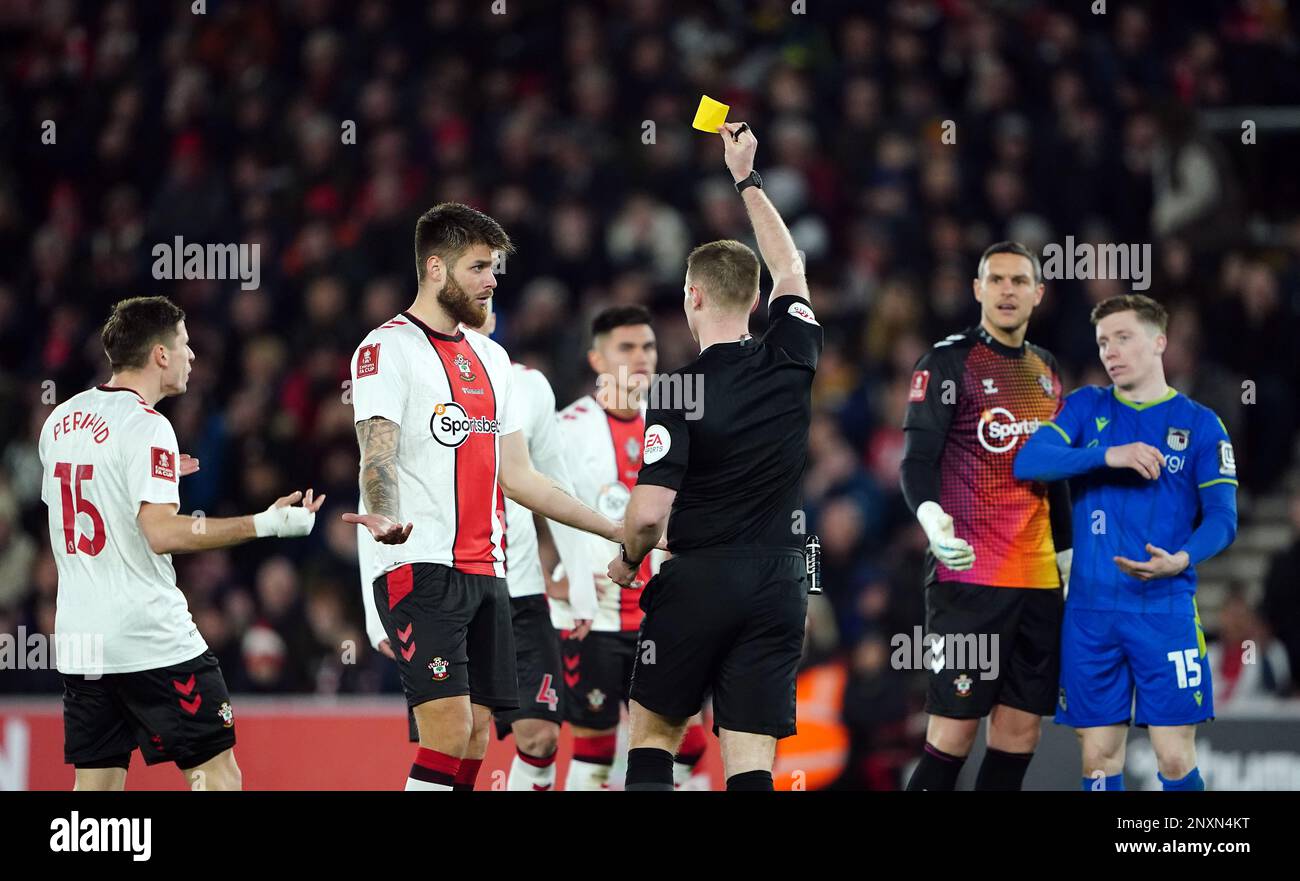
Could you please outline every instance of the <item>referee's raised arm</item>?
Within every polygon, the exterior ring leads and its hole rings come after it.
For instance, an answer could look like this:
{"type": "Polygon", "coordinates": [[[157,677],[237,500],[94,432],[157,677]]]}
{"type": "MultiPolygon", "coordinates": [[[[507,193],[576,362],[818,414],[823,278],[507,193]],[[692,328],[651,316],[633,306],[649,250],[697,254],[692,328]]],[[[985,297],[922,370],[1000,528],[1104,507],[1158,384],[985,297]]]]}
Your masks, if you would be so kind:
{"type": "Polygon", "coordinates": [[[755,234],[761,257],[773,279],[773,288],[769,296],[769,305],[776,296],[794,294],[803,297],[811,302],[802,259],[781,216],[763,191],[761,177],[753,170],[757,141],[751,129],[744,123],[731,123],[720,126],[719,133],[724,145],[724,159],[742,197],[755,234]]]}

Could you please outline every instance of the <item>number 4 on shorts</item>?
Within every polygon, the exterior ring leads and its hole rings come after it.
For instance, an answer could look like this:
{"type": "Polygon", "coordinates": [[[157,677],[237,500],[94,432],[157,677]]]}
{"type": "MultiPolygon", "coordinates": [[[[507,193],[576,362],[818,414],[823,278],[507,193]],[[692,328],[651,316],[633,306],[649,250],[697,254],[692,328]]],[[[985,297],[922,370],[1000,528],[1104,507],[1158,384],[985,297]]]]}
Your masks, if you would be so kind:
{"type": "Polygon", "coordinates": [[[558,695],[556,691],[552,686],[552,674],[546,673],[543,677],[537,694],[535,700],[539,703],[547,704],[549,710],[554,712],[558,705],[558,695]]]}

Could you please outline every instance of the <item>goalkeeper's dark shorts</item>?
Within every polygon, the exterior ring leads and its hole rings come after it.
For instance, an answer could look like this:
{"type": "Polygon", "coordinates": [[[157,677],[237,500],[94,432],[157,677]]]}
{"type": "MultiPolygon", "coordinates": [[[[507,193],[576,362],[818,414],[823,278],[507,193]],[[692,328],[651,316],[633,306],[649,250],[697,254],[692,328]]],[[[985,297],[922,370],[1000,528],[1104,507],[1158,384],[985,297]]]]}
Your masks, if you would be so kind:
{"type": "Polygon", "coordinates": [[[1010,588],[942,581],[930,583],[926,589],[926,620],[920,651],[914,645],[911,660],[920,657],[929,679],[925,712],[948,718],[968,719],[985,717],[998,703],[1036,715],[1054,714],[1059,687],[1061,626],[1063,610],[1062,589],[1010,588]],[[934,640],[943,637],[941,650],[934,640]]]}
{"type": "Polygon", "coordinates": [[[674,555],[648,583],[639,602],[645,614],[632,676],[631,699],[654,712],[673,719],[685,719],[699,712],[708,689],[713,688],[714,728],[783,737],[795,734],[796,675],[802,651],[808,588],[802,551],[758,548],[730,549],[674,555]]]}

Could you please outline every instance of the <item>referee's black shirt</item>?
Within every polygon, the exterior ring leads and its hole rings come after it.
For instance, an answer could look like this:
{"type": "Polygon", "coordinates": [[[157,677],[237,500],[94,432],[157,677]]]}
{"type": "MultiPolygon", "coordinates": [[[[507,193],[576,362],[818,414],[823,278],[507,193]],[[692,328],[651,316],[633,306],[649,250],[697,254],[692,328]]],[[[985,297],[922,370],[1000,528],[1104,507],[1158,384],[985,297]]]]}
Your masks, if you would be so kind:
{"type": "Polygon", "coordinates": [[[770,302],[769,327],[763,338],[712,344],[689,364],[657,380],[646,416],[644,459],[637,483],[668,487],[677,491],[668,524],[668,548],[674,554],[709,548],[804,548],[803,528],[801,481],[806,462],[811,409],[811,389],[824,335],[806,298],[785,294],[770,302]],[[669,392],[694,381],[696,414],[689,413],[681,394],[669,392]]]}

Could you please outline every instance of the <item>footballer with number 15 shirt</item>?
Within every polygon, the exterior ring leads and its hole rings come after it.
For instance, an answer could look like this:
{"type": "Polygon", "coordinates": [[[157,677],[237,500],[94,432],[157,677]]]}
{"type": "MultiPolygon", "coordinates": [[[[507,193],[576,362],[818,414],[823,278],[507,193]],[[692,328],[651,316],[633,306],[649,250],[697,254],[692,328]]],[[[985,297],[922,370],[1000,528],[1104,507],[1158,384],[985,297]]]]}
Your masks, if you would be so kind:
{"type": "Polygon", "coordinates": [[[221,518],[179,515],[178,479],[199,469],[197,460],[179,454],[176,436],[168,419],[154,408],[161,398],[185,393],[193,359],[182,310],[165,297],[138,297],[117,302],[101,334],[113,374],[107,383],[78,393],[52,410],[39,435],[43,501],[47,507],[51,543],[58,573],[55,646],[102,646],[102,651],[57,652],[57,665],[64,682],[65,762],[74,765],[76,790],[122,790],[133,751],[138,747],[148,765],[172,761],[185,773],[190,789],[231,790],[242,788],[242,777],[234,758],[235,730],[230,697],[215,655],[198,632],[177,582],[171,554],[233,546],[260,537],[309,535],[324,497],[294,492],[257,515],[221,518]]]}
{"type": "Polygon", "coordinates": [[[1213,691],[1205,639],[1196,605],[1197,565],[1228,547],[1237,535],[1237,466],[1227,429],[1214,412],[1166,385],[1162,356],[1167,345],[1168,313],[1162,305],[1142,294],[1114,296],[1096,305],[1091,313],[1100,358],[1113,383],[1110,387],[1087,386],[1071,393],[1058,416],[1018,452],[1014,472],[1025,479],[1072,481],[1079,556],[1062,626],[1060,685],[1056,721],[1077,729],[1082,750],[1084,791],[1123,790],[1124,757],[1129,724],[1147,727],[1164,791],[1197,791],[1206,788],[1196,761],[1195,726],[1214,718],[1213,691]]]}
{"type": "Polygon", "coordinates": [[[1050,352],[1025,341],[1029,319],[1044,294],[1039,260],[1020,243],[1002,242],[990,246],[981,257],[972,290],[981,307],[980,324],[937,343],[915,366],[906,414],[902,490],[929,540],[925,596],[929,722],[924,753],[908,784],[908,790],[952,790],[977,733],[979,718],[989,716],[988,748],[978,774],[976,790],[1019,790],[1038,741],[1042,716],[1053,713],[1057,692],[1063,585],[1068,581],[1071,530],[1067,484],[1017,480],[1011,472],[1016,451],[1029,436],[1058,413],[1063,398],[1057,365],[1050,352]]]}

